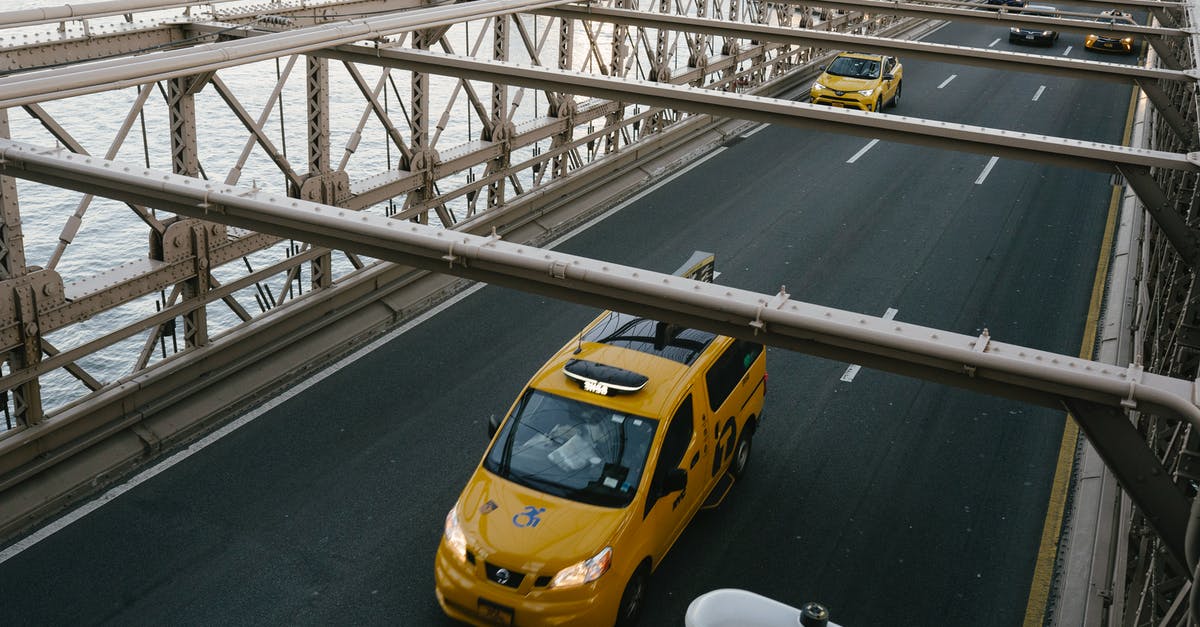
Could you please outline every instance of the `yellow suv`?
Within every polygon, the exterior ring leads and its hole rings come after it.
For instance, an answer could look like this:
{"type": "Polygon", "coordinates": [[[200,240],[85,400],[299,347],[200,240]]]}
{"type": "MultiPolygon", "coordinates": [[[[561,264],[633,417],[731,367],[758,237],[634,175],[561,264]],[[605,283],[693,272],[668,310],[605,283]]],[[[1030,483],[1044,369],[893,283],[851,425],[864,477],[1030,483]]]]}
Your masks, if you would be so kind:
{"type": "Polygon", "coordinates": [[[844,52],[837,55],[810,87],[811,103],[870,111],[878,111],[885,106],[896,106],[899,102],[902,90],[903,66],[896,57],[874,54],[844,52]]]}
{"type": "Polygon", "coordinates": [[[494,433],[490,447],[445,520],[444,532],[435,557],[436,595],[447,615],[472,624],[604,626],[633,624],[639,613],[649,576],[698,510],[718,503],[745,467],[763,406],[766,386],[765,351],[763,345],[620,313],[606,311],[563,347],[533,376],[502,422],[488,425],[494,433]]]}
{"type": "MultiPolygon", "coordinates": [[[[1133,52],[1133,37],[1125,33],[1113,32],[1089,33],[1085,39],[1085,49],[1090,50],[1128,54],[1133,52]]],[[[1130,14],[1115,9],[1102,11],[1096,21],[1110,31],[1117,31],[1123,26],[1137,25],[1130,14]]]]}

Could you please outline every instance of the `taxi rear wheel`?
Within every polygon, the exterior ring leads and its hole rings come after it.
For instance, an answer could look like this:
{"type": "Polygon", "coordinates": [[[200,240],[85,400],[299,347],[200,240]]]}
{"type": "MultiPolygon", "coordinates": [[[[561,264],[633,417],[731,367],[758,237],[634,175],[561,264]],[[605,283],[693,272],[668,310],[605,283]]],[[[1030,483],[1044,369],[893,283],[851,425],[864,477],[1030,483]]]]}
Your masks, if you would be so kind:
{"type": "Polygon", "coordinates": [[[637,624],[645,598],[648,579],[647,569],[644,565],[636,570],[628,582],[621,599],[616,623],[616,627],[628,627],[637,624]]]}
{"type": "Polygon", "coordinates": [[[746,428],[739,439],[735,449],[733,458],[730,468],[730,472],[735,478],[740,479],[744,477],[752,446],[753,430],[746,428]]]}
{"type": "Polygon", "coordinates": [[[902,92],[902,82],[898,82],[896,92],[888,105],[894,108],[899,104],[902,92]]]}

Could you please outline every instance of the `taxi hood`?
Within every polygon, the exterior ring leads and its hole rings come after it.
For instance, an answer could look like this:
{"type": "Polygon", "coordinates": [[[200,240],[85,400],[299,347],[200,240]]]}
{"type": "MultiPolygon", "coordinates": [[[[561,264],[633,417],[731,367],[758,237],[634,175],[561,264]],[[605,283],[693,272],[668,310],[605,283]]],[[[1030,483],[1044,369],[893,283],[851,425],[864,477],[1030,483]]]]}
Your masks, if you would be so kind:
{"type": "Polygon", "coordinates": [[[859,78],[834,75],[823,73],[818,81],[827,88],[838,91],[849,92],[877,88],[882,80],[878,78],[859,78]]]}
{"type": "Polygon", "coordinates": [[[587,504],[547,494],[503,479],[482,468],[478,468],[460,498],[458,509],[459,522],[471,550],[486,560],[518,568],[529,573],[552,574],[565,567],[592,557],[610,543],[626,520],[633,504],[624,508],[610,508],[587,504]]]}

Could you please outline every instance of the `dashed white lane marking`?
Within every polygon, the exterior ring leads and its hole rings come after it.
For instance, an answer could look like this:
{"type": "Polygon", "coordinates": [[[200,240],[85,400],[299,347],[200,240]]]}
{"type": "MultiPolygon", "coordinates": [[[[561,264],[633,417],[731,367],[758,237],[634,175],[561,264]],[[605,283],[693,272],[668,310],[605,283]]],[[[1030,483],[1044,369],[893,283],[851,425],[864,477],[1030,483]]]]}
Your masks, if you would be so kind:
{"type": "Polygon", "coordinates": [[[873,139],[862,148],[850,158],[845,162],[850,164],[854,163],[869,150],[880,141],[877,139],[873,139]]]}
{"type": "Polygon", "coordinates": [[[1033,101],[1038,101],[1040,97],[1044,92],[1047,86],[1041,85],[1038,89],[1032,98],[1033,101]]]}
{"type": "Polygon", "coordinates": [[[951,75],[937,87],[937,89],[941,89],[943,88],[958,76],[956,75],[951,75]]]}
{"type": "Polygon", "coordinates": [[[991,48],[1001,41],[1001,40],[1002,39],[998,38],[991,42],[988,46],[988,48],[991,48]]]}
{"type": "MultiPolygon", "coordinates": [[[[855,364],[849,366],[842,376],[840,380],[844,382],[852,382],[855,377],[861,368],[861,366],[855,364]]],[[[898,312],[897,309],[889,307],[881,318],[885,320],[892,320],[898,312]]]]}
{"type": "Polygon", "coordinates": [[[1074,46],[1068,45],[1062,54],[1062,56],[1068,56],[1071,51],[1073,47],[1074,46]]]}
{"type": "Polygon", "coordinates": [[[990,159],[977,179],[974,183],[978,185],[983,183],[998,160],[998,157],[994,156],[990,158],[990,159]]]}

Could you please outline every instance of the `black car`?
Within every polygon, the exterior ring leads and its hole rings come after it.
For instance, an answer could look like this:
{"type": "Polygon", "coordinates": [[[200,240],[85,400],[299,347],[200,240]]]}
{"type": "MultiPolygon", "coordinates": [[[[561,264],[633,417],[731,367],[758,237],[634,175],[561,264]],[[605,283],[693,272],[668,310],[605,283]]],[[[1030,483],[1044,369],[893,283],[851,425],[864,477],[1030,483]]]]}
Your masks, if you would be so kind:
{"type": "MultiPolygon", "coordinates": [[[[1039,28],[1034,25],[1011,26],[1009,36],[1009,42],[1015,44],[1025,44],[1053,46],[1059,37],[1059,32],[1049,29],[1039,28]]],[[[1029,5],[1020,13],[1048,17],[1057,15],[1057,10],[1054,6],[1042,5],[1029,5]]]]}
{"type": "Polygon", "coordinates": [[[1026,6],[1026,0],[986,0],[986,4],[991,5],[1003,5],[1011,7],[1022,7],[1026,6]]]}

